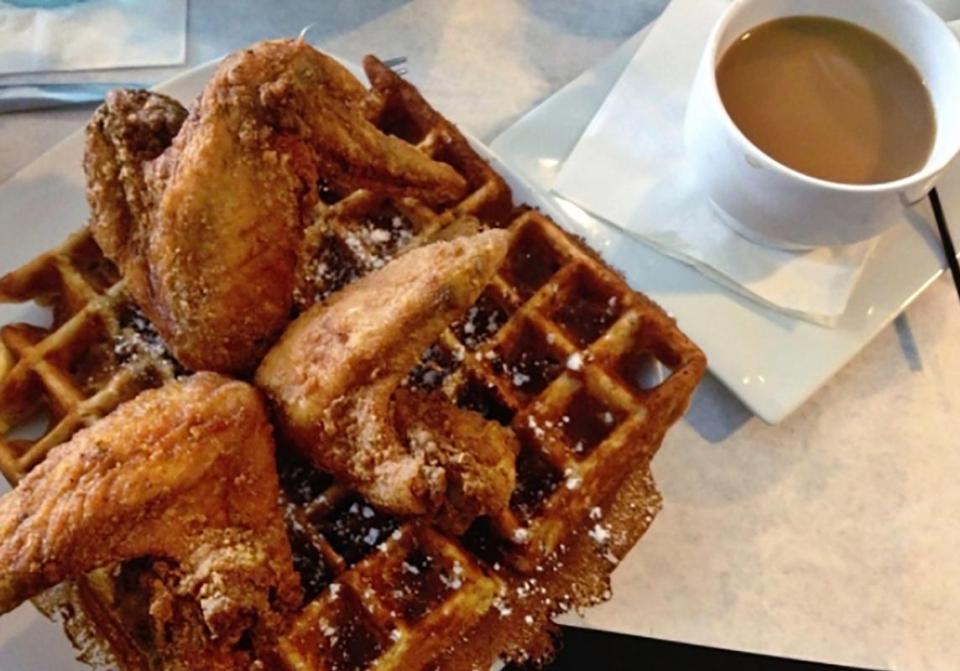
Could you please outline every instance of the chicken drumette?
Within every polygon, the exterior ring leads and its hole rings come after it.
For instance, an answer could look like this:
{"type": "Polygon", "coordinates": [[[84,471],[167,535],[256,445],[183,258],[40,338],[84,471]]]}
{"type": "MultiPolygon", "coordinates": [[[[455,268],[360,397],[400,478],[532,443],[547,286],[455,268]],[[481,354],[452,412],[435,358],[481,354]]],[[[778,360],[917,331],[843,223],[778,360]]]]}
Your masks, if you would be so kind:
{"type": "Polygon", "coordinates": [[[440,518],[457,530],[477,514],[496,512],[506,504],[514,483],[514,459],[517,446],[513,432],[474,413],[399,387],[427,347],[475,301],[502,262],[507,250],[509,233],[495,230],[446,242],[439,242],[411,251],[343,289],[299,317],[263,361],[254,379],[276,405],[277,417],[287,436],[319,467],[354,486],[378,506],[399,514],[428,514],[447,504],[440,518]]]}
{"type": "Polygon", "coordinates": [[[85,164],[94,236],[108,257],[118,264],[134,297],[181,362],[193,370],[250,371],[290,319],[303,229],[311,220],[320,178],[344,191],[367,187],[391,196],[413,195],[428,203],[450,201],[462,195],[466,182],[448,165],[434,161],[397,138],[383,134],[364,117],[369,93],[344,67],[298,39],[262,42],[225,59],[186,118],[181,107],[169,99],[144,92],[114,92],[88,126],[85,164]]]}
{"type": "Polygon", "coordinates": [[[199,605],[200,618],[212,638],[229,645],[251,628],[273,628],[278,613],[299,605],[300,588],[278,503],[279,490],[271,428],[257,392],[249,386],[206,372],[137,396],[57,448],[11,492],[0,498],[0,614],[51,586],[109,564],[141,556],[172,562],[176,570],[170,586],[176,597],[189,599],[199,605]]]}

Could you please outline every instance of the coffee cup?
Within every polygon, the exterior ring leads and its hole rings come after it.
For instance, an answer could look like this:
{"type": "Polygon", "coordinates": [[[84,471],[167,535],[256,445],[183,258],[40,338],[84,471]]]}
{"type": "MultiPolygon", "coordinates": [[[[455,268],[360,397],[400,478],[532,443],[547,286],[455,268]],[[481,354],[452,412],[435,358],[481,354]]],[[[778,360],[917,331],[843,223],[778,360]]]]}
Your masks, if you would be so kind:
{"type": "Polygon", "coordinates": [[[768,246],[797,249],[854,244],[877,236],[903,218],[903,208],[923,198],[960,149],[960,42],[943,21],[920,0],[871,0],[867,2],[838,2],[834,0],[735,0],[711,31],[689,98],[685,122],[685,138],[689,159],[720,219],[746,237],[768,246]],[[903,54],[917,69],[930,95],[937,127],[929,156],[921,168],[904,177],[883,183],[855,184],[828,181],[796,170],[764,154],[738,127],[723,104],[717,82],[717,68],[726,50],[745,32],[770,21],[795,16],[823,16],[852,23],[879,36],[903,54]]]}

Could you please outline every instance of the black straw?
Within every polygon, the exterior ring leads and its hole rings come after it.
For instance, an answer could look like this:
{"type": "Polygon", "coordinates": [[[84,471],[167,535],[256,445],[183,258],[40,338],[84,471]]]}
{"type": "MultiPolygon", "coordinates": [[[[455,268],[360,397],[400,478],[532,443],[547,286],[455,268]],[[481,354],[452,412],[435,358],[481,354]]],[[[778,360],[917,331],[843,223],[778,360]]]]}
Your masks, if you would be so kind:
{"type": "Polygon", "coordinates": [[[934,188],[929,192],[929,197],[939,233],[944,249],[947,262],[958,294],[958,298],[960,298],[960,262],[958,262],[957,253],[949,230],[947,226],[945,217],[937,190],[934,188]]]}

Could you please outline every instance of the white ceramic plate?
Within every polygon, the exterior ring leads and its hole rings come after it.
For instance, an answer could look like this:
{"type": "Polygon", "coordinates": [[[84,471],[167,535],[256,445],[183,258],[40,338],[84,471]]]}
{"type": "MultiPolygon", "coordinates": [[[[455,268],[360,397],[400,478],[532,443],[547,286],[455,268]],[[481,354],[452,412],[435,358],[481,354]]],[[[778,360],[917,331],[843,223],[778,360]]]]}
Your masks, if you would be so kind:
{"type": "MultiPolygon", "coordinates": [[[[84,194],[84,178],[82,169],[83,131],[78,131],[33,162],[0,187],[0,274],[13,269],[59,243],[70,233],[86,223],[88,212],[84,194]]],[[[0,620],[0,671],[32,671],[37,669],[80,670],[87,668],[73,660],[73,652],[58,625],[48,622],[29,605],[25,605],[0,620]]],[[[534,205],[578,233],[587,236],[601,248],[609,247],[611,239],[604,240],[601,230],[584,229],[564,221],[564,215],[548,197],[503,163],[478,141],[471,139],[479,153],[489,159],[510,185],[517,201],[534,205]]],[[[217,61],[193,69],[156,87],[157,91],[170,95],[187,104],[197,96],[216,68],[217,61]]],[[[0,325],[20,320],[41,323],[45,320],[44,312],[34,307],[0,305],[0,325]]],[[[0,494],[9,489],[0,477],[0,494]]],[[[627,265],[622,258],[613,258],[621,268],[627,265]]],[[[360,70],[352,67],[356,74],[364,79],[360,70]]],[[[635,284],[638,276],[631,276],[635,284]]]]}
{"type": "MultiPolygon", "coordinates": [[[[660,254],[616,228],[588,214],[553,193],[548,197],[569,215],[568,221],[615,266],[623,270],[632,286],[646,293],[677,317],[680,325],[707,353],[711,370],[755,413],[769,423],[778,423],[806,400],[944,272],[944,258],[927,202],[895,228],[882,236],[842,319],[835,328],[820,327],[766,308],[721,287],[692,268],[660,254]]],[[[492,150],[544,192],[549,191],[561,166],[645,36],[645,31],[632,38],[605,61],[577,78],[513,125],[491,144],[492,150]]],[[[960,241],[960,162],[952,164],[938,189],[955,239],[960,241]]]]}

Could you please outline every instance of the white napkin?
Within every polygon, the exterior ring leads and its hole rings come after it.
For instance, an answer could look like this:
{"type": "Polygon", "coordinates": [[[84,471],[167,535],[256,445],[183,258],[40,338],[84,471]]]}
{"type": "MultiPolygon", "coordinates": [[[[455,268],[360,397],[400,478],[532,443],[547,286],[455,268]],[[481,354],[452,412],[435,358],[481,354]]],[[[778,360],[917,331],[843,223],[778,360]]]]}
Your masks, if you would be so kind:
{"type": "Polygon", "coordinates": [[[83,0],[72,4],[64,3],[48,9],[22,7],[25,2],[0,0],[0,75],[27,72],[81,70],[183,64],[186,53],[186,22],[187,0],[83,0]]]}
{"type": "Polygon", "coordinates": [[[710,30],[730,0],[673,0],[662,14],[567,159],[553,188],[562,196],[619,227],[662,252],[691,265],[715,281],[771,307],[820,324],[833,325],[843,313],[874,242],[869,242],[843,248],[824,248],[806,252],[788,252],[765,247],[741,237],[718,220],[685,160],[683,125],[687,98],[710,30]]]}

